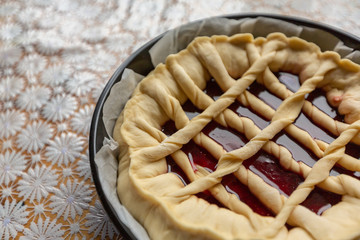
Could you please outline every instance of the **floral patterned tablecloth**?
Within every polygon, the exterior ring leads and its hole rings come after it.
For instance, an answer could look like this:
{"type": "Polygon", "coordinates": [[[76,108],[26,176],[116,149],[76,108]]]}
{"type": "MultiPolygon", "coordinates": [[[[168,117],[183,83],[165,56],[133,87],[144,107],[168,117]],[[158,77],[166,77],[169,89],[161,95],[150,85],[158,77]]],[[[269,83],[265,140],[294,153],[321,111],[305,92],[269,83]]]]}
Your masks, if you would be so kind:
{"type": "Polygon", "coordinates": [[[305,0],[244,0],[240,1],[228,0],[202,0],[192,1],[180,0],[160,1],[140,0],[22,0],[12,1],[0,1],[0,239],[79,239],[100,238],[122,239],[121,235],[112,224],[103,209],[92,181],[88,155],[88,142],[90,123],[96,102],[104,86],[114,71],[130,54],[147,41],[168,29],[193,20],[218,15],[247,12],[264,12],[298,16],[330,24],[360,36],[360,2],[351,0],[323,0],[319,1],[305,0]]]}

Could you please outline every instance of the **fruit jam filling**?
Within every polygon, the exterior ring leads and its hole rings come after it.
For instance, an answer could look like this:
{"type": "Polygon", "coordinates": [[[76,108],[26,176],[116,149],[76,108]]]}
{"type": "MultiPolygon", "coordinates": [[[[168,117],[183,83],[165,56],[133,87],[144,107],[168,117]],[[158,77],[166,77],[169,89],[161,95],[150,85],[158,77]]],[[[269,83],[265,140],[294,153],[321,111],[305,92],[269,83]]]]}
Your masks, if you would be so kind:
{"type": "MultiPolygon", "coordinates": [[[[266,183],[279,190],[281,194],[288,196],[305,180],[302,176],[284,169],[280,164],[278,159],[262,150],[242,163],[244,166],[263,179],[266,183]]],[[[212,121],[203,129],[203,133],[210,137],[219,144],[227,151],[231,151],[239,148],[245,145],[248,141],[244,135],[233,129],[223,127],[214,121],[212,121]]],[[[233,175],[223,177],[222,184],[229,192],[234,194],[256,212],[262,215],[269,216],[273,215],[270,210],[255,197],[250,191],[247,186],[243,184],[233,175]]],[[[318,158],[313,153],[283,131],[278,134],[272,140],[288,149],[291,153],[296,161],[301,161],[310,166],[314,165],[318,158]]],[[[325,210],[336,204],[341,200],[341,196],[321,189],[316,187],[302,205],[320,215],[325,210]]],[[[188,157],[194,169],[196,169],[196,165],[202,166],[210,172],[215,171],[217,166],[217,160],[203,148],[191,141],[183,146],[182,150],[188,157]]],[[[315,125],[305,114],[301,113],[294,123],[297,127],[305,130],[314,138],[330,143],[336,138],[331,133],[315,125]]],[[[239,116],[250,118],[261,130],[271,123],[255,110],[242,106],[237,100],[228,108],[236,112],[239,116]]],[[[317,90],[307,96],[307,100],[311,101],[314,105],[334,119],[342,121],[343,119],[334,108],[329,105],[321,90],[317,90]]],[[[257,83],[253,83],[247,90],[275,109],[281,104],[282,100],[269,92],[261,85],[257,83]]],[[[298,77],[292,74],[286,73],[276,73],[279,80],[287,86],[287,88],[294,92],[300,87],[298,77]]],[[[167,157],[168,167],[168,171],[178,175],[185,185],[190,183],[180,167],[178,167],[170,156],[167,157]]],[[[215,100],[224,93],[212,78],[204,91],[215,100]]],[[[190,119],[201,113],[189,100],[182,107],[190,119]]],[[[330,175],[346,174],[360,179],[360,174],[357,172],[352,172],[337,166],[331,171],[330,175]]],[[[360,158],[360,151],[358,146],[353,144],[348,144],[345,152],[357,158],[360,158]]],[[[169,121],[163,126],[162,130],[165,134],[170,135],[177,131],[174,122],[169,121]]],[[[223,206],[207,191],[196,195],[212,203],[223,206]]]]}

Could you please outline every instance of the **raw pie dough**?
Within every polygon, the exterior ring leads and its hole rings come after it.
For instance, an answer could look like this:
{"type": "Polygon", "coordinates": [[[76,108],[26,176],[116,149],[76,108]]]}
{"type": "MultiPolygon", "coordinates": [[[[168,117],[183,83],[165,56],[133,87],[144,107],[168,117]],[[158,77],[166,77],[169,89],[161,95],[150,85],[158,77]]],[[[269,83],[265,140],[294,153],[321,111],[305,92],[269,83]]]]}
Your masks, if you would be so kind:
{"type": "Polygon", "coordinates": [[[360,181],[348,175],[329,176],[329,172],[336,163],[350,171],[360,171],[360,160],[343,153],[347,142],[360,143],[360,66],[348,60],[342,59],[334,52],[321,52],[319,47],[296,37],[288,38],[280,33],[274,33],[265,38],[255,38],[250,34],[238,34],[230,37],[224,36],[198,37],[184,50],[168,57],[165,64],[161,64],[140,82],[118,119],[114,131],[114,139],[120,144],[118,190],[119,198],[131,213],[145,228],[152,239],[360,239],[360,181]],[[303,175],[305,180],[288,198],[266,183],[258,176],[243,166],[242,162],[257,153],[261,148],[276,157],[284,168],[303,175]],[[200,131],[213,119],[224,127],[231,127],[244,134],[250,140],[244,147],[228,152],[200,131]],[[229,193],[220,182],[223,176],[233,173],[265,205],[274,212],[276,217],[262,216],[256,213],[233,194],[229,193]],[[308,147],[319,159],[312,168],[300,162],[296,162],[288,150],[270,140],[282,129],[308,147]],[[342,200],[319,216],[300,204],[311,192],[315,185],[330,192],[342,195],[342,200]],[[181,147],[191,140],[208,150],[218,161],[217,170],[211,173],[199,166],[195,173],[181,147]],[[306,132],[292,124],[302,110],[315,121],[339,138],[329,144],[314,139],[306,132]],[[326,91],[328,101],[344,115],[346,123],[335,121],[305,100],[305,96],[316,88],[322,88],[326,91]],[[262,130],[258,129],[251,120],[240,116],[226,108],[236,100],[263,113],[271,120],[271,124],[262,130]],[[285,100],[275,111],[245,90],[254,81],[261,83],[270,91],[285,100]],[[290,72],[299,76],[301,88],[293,94],[272,74],[279,71],[290,72]],[[174,173],[167,173],[166,156],[170,155],[186,174],[191,183],[186,186],[174,173]],[[215,102],[202,91],[212,76],[225,93],[215,102]],[[188,99],[203,112],[190,121],[181,106],[188,99]],[[208,189],[215,198],[228,208],[221,208],[193,195],[208,189]],[[161,131],[162,125],[170,119],[174,121],[178,132],[168,137],[161,131]],[[286,224],[294,226],[288,230],[286,224]]]}

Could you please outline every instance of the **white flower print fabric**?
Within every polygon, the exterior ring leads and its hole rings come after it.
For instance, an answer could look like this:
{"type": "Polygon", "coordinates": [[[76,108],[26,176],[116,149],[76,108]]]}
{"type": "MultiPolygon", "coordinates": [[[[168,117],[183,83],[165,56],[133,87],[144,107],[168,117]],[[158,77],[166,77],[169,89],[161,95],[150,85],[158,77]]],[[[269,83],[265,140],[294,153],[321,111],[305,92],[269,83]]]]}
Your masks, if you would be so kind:
{"type": "Polygon", "coordinates": [[[330,24],[348,31],[356,35],[360,35],[360,27],[358,20],[360,5],[353,1],[332,0],[331,8],[326,0],[311,1],[283,0],[275,1],[245,0],[240,2],[233,0],[199,1],[176,0],[172,1],[130,0],[64,0],[60,1],[48,0],[16,0],[12,1],[0,0],[0,239],[122,239],[122,235],[112,223],[102,206],[92,181],[88,153],[88,140],[91,120],[95,105],[106,83],[119,65],[135,50],[149,40],[167,30],[196,19],[218,15],[256,11],[295,15],[330,24]]]}

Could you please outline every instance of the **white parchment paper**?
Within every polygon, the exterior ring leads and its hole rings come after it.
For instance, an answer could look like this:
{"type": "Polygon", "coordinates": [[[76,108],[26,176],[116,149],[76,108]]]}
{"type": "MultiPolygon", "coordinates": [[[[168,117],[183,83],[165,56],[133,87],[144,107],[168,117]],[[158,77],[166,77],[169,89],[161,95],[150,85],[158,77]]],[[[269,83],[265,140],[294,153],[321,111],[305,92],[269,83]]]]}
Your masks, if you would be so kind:
{"type": "MultiPolygon", "coordinates": [[[[164,61],[169,54],[175,53],[183,49],[197,36],[226,35],[230,36],[239,33],[251,33],[256,37],[261,36],[266,37],[269,33],[276,32],[283,32],[287,37],[296,36],[315,43],[320,47],[322,51],[331,50],[338,52],[342,57],[346,57],[358,63],[360,62],[360,54],[349,47],[345,46],[338,38],[329,33],[322,30],[299,26],[291,23],[275,19],[263,17],[257,18],[247,18],[239,20],[234,20],[223,18],[212,18],[188,24],[172,30],[166,33],[150,50],[151,59],[154,66],[164,61]]],[[[104,139],[104,145],[96,155],[95,159],[98,169],[99,178],[105,194],[121,220],[133,233],[136,238],[141,239],[149,239],[147,234],[143,227],[129,214],[125,207],[121,205],[116,192],[118,144],[110,137],[110,139],[104,139]]],[[[107,133],[111,137],[116,120],[137,84],[144,77],[129,69],[125,69],[121,81],[113,86],[110,94],[104,105],[103,112],[103,119],[107,133]]]]}

